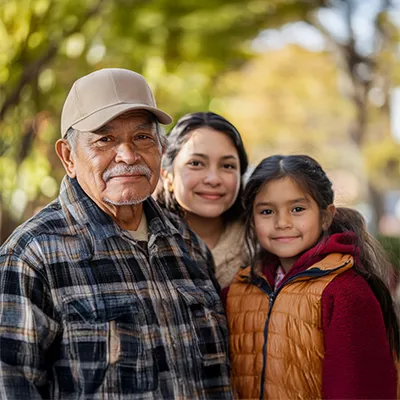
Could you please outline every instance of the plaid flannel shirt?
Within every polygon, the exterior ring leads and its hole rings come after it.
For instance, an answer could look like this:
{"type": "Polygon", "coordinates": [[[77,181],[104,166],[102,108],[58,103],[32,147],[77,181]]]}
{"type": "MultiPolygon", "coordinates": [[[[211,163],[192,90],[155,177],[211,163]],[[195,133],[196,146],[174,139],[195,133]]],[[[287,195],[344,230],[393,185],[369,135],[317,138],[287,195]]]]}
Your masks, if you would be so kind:
{"type": "Polygon", "coordinates": [[[210,253],[202,242],[177,218],[162,211],[151,198],[142,203],[149,227],[149,241],[143,247],[103,213],[82,190],[76,180],[65,177],[62,183],[59,197],[15,231],[0,249],[0,396],[1,400],[70,399],[231,399],[227,345],[227,327],[223,309],[211,271],[213,264],[210,253]]]}

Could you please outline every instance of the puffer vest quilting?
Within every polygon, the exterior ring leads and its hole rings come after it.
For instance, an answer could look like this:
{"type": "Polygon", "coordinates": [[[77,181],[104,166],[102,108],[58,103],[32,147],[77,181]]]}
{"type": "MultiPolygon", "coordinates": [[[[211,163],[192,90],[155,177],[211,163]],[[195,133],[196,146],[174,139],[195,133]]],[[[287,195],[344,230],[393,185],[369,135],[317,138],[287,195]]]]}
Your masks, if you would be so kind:
{"type": "Polygon", "coordinates": [[[259,277],[253,282],[249,283],[250,267],[238,272],[229,289],[227,300],[227,313],[229,322],[232,381],[234,389],[240,399],[316,399],[322,397],[322,363],[324,356],[324,348],[321,312],[321,297],[326,286],[337,276],[353,266],[353,256],[334,253],[302,272],[290,278],[274,293],[265,278],[259,277]]]}

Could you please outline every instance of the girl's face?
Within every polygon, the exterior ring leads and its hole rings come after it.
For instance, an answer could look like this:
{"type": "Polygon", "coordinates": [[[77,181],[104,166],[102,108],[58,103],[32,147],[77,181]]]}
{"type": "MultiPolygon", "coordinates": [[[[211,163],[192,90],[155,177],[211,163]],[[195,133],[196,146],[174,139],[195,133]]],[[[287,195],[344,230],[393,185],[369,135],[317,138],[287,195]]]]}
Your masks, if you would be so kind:
{"type": "Polygon", "coordinates": [[[207,127],[203,127],[192,131],[189,139],[182,147],[174,161],[173,172],[167,174],[168,183],[172,185],[176,200],[187,213],[188,219],[193,214],[207,218],[214,218],[219,217],[232,206],[236,199],[240,188],[240,165],[238,153],[232,141],[226,134],[207,127]]]}
{"type": "Polygon", "coordinates": [[[282,178],[263,185],[256,196],[253,208],[255,230],[259,242],[264,249],[279,257],[283,269],[287,272],[298,258],[300,254],[314,246],[318,240],[323,229],[328,229],[334,210],[334,206],[328,206],[328,213],[321,213],[315,200],[302,191],[295,181],[289,178],[282,178]]]}

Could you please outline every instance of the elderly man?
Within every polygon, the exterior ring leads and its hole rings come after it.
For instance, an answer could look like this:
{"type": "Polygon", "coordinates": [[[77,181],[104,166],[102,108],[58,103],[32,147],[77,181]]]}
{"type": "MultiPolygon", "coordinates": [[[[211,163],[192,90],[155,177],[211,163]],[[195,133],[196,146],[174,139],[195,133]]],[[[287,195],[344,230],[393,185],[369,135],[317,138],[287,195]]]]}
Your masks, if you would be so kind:
{"type": "Polygon", "coordinates": [[[58,140],[55,149],[66,170],[58,198],[31,219],[17,228],[0,250],[0,399],[5,400],[63,399],[231,399],[227,351],[227,330],[225,318],[212,273],[212,259],[205,245],[177,218],[163,213],[150,196],[158,181],[163,139],[159,123],[168,124],[172,119],[157,107],[148,84],[141,75],[125,69],[104,69],[81,78],[74,83],[64,105],[61,126],[62,139],[58,140]]]}

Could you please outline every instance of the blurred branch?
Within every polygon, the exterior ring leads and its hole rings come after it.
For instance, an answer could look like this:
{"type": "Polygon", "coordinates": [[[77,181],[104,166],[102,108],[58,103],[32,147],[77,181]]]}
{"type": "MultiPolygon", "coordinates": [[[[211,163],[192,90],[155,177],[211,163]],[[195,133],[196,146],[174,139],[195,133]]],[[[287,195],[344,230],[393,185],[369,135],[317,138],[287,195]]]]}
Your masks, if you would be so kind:
{"type": "Polygon", "coordinates": [[[28,24],[29,26],[29,30],[26,36],[25,40],[21,46],[18,53],[14,58],[10,64],[24,64],[26,56],[26,51],[28,47],[28,43],[31,36],[39,25],[41,21],[45,19],[49,16],[54,5],[54,1],[51,1],[47,9],[45,14],[40,18],[33,14],[30,15],[30,20],[28,24]]]}
{"type": "MultiPolygon", "coordinates": [[[[65,38],[75,33],[80,31],[85,24],[87,22],[101,11],[101,6],[107,0],[98,0],[98,2],[83,15],[72,28],[64,31],[59,40],[50,42],[50,43],[45,52],[38,58],[29,64],[25,65],[21,76],[11,93],[6,98],[0,109],[0,121],[2,121],[8,109],[18,103],[22,90],[25,85],[37,80],[41,69],[55,57],[62,42],[65,38]]],[[[21,52],[24,53],[25,49],[21,52]]]]}
{"type": "Polygon", "coordinates": [[[317,28],[323,35],[338,56],[338,62],[340,66],[349,78],[352,84],[351,98],[357,110],[357,117],[355,122],[349,133],[350,137],[355,144],[360,147],[364,139],[367,120],[367,114],[368,92],[370,88],[372,79],[372,73],[376,65],[373,57],[365,57],[358,53],[356,49],[356,40],[351,21],[353,10],[349,2],[345,2],[345,21],[349,36],[347,43],[342,43],[335,39],[332,35],[316,18],[308,17],[307,22],[317,28]],[[360,68],[364,68],[364,73],[360,72],[360,68]]]}
{"type": "MultiPolygon", "coordinates": [[[[360,53],[357,48],[357,39],[352,22],[356,11],[355,4],[350,0],[341,0],[337,2],[330,1],[330,7],[340,6],[343,13],[344,21],[348,34],[346,42],[339,42],[315,17],[310,15],[307,21],[321,32],[338,57],[339,65],[346,75],[351,83],[350,97],[355,107],[356,115],[354,120],[349,129],[349,137],[359,150],[363,148],[367,140],[369,108],[369,101],[368,96],[371,88],[377,82],[385,97],[385,103],[380,107],[381,115],[381,120],[386,120],[386,126],[389,126],[390,112],[388,99],[390,85],[391,65],[385,65],[383,69],[379,57],[383,48],[388,47],[393,41],[394,35],[391,35],[386,13],[391,4],[391,0],[385,0],[375,15],[372,24],[375,33],[372,52],[366,56],[360,53]]],[[[368,193],[375,212],[375,223],[371,225],[373,231],[377,230],[377,223],[384,214],[382,194],[370,178],[368,180],[368,193]]]]}

